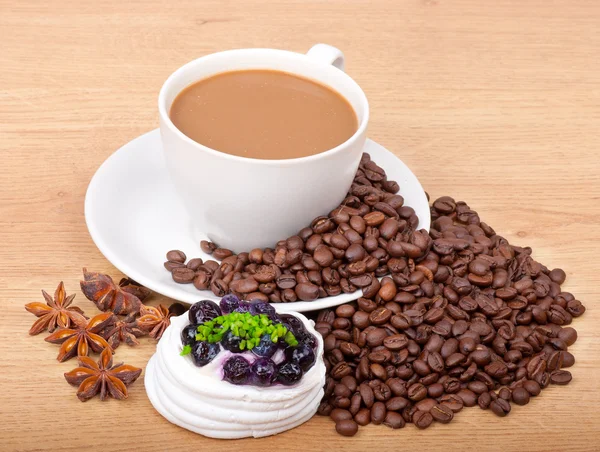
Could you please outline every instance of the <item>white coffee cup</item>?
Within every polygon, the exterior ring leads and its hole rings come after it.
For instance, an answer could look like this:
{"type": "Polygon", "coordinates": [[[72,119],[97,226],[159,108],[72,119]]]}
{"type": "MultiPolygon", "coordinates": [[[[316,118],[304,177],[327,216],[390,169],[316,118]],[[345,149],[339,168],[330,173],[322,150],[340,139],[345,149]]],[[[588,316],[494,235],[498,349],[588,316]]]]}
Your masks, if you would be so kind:
{"type": "Polygon", "coordinates": [[[194,227],[218,245],[236,252],[249,251],[254,248],[274,247],[276,241],[294,235],[317,216],[326,215],[344,199],[358,167],[366,137],[369,109],[365,94],[353,79],[343,72],[344,58],[340,50],[324,44],[317,44],[305,54],[273,49],[245,49],[224,51],[199,58],[181,67],[166,80],[159,94],[160,131],[167,167],[175,187],[191,217],[194,227]],[[255,159],[236,156],[214,150],[192,140],[175,127],[169,116],[170,107],[176,96],[186,87],[192,83],[218,73],[243,69],[267,69],[284,71],[312,79],[332,88],[344,96],[357,114],[359,125],[353,136],[339,146],[325,152],[301,158],[278,160],[255,159]]]}

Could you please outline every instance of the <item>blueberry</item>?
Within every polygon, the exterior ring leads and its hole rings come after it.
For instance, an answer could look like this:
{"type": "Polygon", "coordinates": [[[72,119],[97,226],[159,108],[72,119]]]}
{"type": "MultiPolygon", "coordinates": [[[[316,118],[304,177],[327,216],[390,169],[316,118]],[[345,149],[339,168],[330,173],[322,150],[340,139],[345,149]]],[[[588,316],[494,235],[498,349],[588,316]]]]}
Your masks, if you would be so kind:
{"type": "Polygon", "coordinates": [[[282,323],[283,323],[290,327],[292,332],[295,336],[300,334],[305,331],[304,323],[297,317],[293,315],[289,314],[281,314],[280,316],[282,323]]]}
{"type": "Polygon", "coordinates": [[[307,344],[303,343],[299,343],[296,347],[288,347],[285,352],[287,360],[291,362],[295,363],[299,365],[303,371],[307,371],[315,362],[315,355],[312,347],[307,344]]]}
{"type": "Polygon", "coordinates": [[[238,312],[242,313],[249,312],[250,310],[250,303],[249,303],[245,301],[240,301],[239,306],[236,308],[235,308],[234,312],[238,312]]]}
{"type": "Polygon", "coordinates": [[[181,337],[183,345],[192,345],[196,340],[197,329],[197,325],[192,324],[188,324],[188,325],[184,327],[181,333],[181,337]]]}
{"type": "Polygon", "coordinates": [[[221,316],[221,311],[219,307],[215,302],[208,300],[202,300],[192,305],[189,311],[189,315],[190,323],[198,325],[215,318],[221,316]]]}
{"type": "Polygon", "coordinates": [[[314,335],[310,333],[305,331],[304,333],[299,336],[301,337],[296,337],[299,343],[303,343],[309,345],[312,349],[316,349],[318,345],[318,343],[317,339],[314,335]]]}
{"type": "Polygon", "coordinates": [[[251,375],[249,362],[246,359],[239,355],[234,355],[226,361],[223,367],[224,376],[224,380],[237,385],[248,383],[251,375]]]}
{"type": "MultiPolygon", "coordinates": [[[[263,357],[269,357],[269,358],[273,356],[277,350],[278,344],[272,342],[269,334],[264,334],[261,338],[259,344],[252,348],[252,351],[255,355],[263,357]]],[[[277,342],[283,342],[282,340],[277,342]]]]}
{"type": "Polygon", "coordinates": [[[277,369],[275,363],[271,359],[267,358],[259,358],[253,363],[251,367],[251,371],[252,383],[258,386],[270,386],[272,383],[274,381],[277,369]]]}
{"type": "Polygon", "coordinates": [[[259,301],[250,304],[250,310],[249,312],[253,315],[258,315],[263,314],[267,315],[271,320],[277,316],[276,311],[269,303],[259,301]]]}
{"type": "Polygon", "coordinates": [[[204,366],[213,360],[220,350],[219,344],[214,343],[212,344],[205,341],[198,341],[192,346],[192,350],[191,354],[195,365],[200,367],[204,366]]]}
{"type": "Polygon", "coordinates": [[[223,336],[221,340],[221,343],[225,349],[230,351],[234,353],[239,353],[243,350],[240,349],[240,344],[242,340],[241,338],[237,336],[231,331],[227,331],[223,336]]]}
{"type": "Polygon", "coordinates": [[[276,378],[278,382],[284,385],[293,385],[300,381],[303,373],[301,368],[297,363],[289,362],[284,362],[279,365],[277,371],[277,376],[276,378]]]}
{"type": "Polygon", "coordinates": [[[232,294],[228,294],[223,297],[220,302],[220,307],[223,314],[228,314],[232,312],[239,307],[240,303],[240,299],[236,295],[232,294]]]}

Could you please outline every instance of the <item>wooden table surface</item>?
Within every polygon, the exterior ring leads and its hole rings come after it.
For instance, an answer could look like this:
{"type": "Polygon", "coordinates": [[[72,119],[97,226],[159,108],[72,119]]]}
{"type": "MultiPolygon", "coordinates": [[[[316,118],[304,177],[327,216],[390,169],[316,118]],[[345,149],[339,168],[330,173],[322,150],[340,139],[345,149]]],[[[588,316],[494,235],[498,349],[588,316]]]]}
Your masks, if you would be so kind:
{"type": "MultiPolygon", "coordinates": [[[[0,427],[0,450],[225,450],[494,450],[561,451],[600,450],[600,316],[599,312],[600,174],[600,3],[595,0],[412,0],[180,1],[0,1],[0,427]],[[80,403],[62,375],[76,366],[75,361],[57,363],[58,347],[26,334],[35,317],[23,310],[24,303],[41,300],[40,288],[51,292],[62,279],[69,293],[78,292],[75,302],[91,315],[96,309],[77,289],[82,267],[121,276],[94,246],[84,223],[83,201],[88,182],[101,163],[122,144],[158,126],[156,106],[158,90],[167,76],[179,66],[201,55],[230,48],[273,47],[303,52],[319,41],[343,48],[347,58],[347,72],[362,86],[371,103],[370,136],[394,152],[412,168],[432,196],[450,195],[468,202],[489,224],[515,244],[533,246],[535,257],[549,267],[563,267],[569,276],[566,285],[589,309],[575,324],[580,338],[572,348],[576,358],[571,385],[550,388],[526,407],[517,407],[503,420],[476,408],[463,410],[451,424],[420,431],[411,425],[397,432],[380,425],[364,428],[353,438],[338,437],[329,419],[317,417],[291,432],[265,439],[216,442],[169,424],[151,408],[141,379],[131,387],[129,400],[80,403]]],[[[138,348],[119,347],[116,359],[144,368],[155,346],[146,338],[138,348]]]]}

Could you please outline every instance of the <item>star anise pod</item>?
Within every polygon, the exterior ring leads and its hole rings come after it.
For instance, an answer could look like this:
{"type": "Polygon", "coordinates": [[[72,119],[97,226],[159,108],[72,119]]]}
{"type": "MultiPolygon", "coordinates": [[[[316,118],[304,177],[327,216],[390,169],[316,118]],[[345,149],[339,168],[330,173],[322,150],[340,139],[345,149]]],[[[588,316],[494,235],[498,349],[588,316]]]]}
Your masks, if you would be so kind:
{"type": "Polygon", "coordinates": [[[75,306],[70,306],[76,294],[67,296],[62,280],[56,290],[53,298],[46,292],[42,289],[42,293],[47,303],[33,302],[25,305],[25,309],[39,318],[32,326],[29,332],[30,336],[38,334],[46,329],[51,333],[58,327],[65,328],[69,328],[75,324],[87,324],[87,319],[81,309],[75,306]]]}
{"type": "Polygon", "coordinates": [[[124,291],[134,295],[142,302],[152,294],[152,291],[133,280],[133,279],[127,277],[123,278],[119,281],[119,287],[124,291]]]}
{"type": "Polygon", "coordinates": [[[134,382],[141,374],[142,369],[120,363],[112,366],[112,353],[108,347],[101,354],[98,363],[86,356],[79,357],[79,367],[71,371],[64,374],[68,383],[74,386],[78,386],[77,397],[84,402],[94,397],[95,395],[100,394],[100,399],[104,400],[109,396],[119,400],[127,398],[127,386],[134,382]]]}
{"type": "Polygon", "coordinates": [[[137,321],[139,327],[144,331],[148,332],[150,336],[157,340],[159,340],[167,327],[170,325],[170,319],[174,314],[169,311],[165,306],[161,305],[157,307],[142,305],[140,311],[141,316],[137,321]]]}
{"type": "Polygon", "coordinates": [[[77,325],[75,329],[59,329],[45,339],[49,343],[62,344],[58,355],[57,360],[61,362],[65,361],[76,355],[80,356],[87,356],[90,348],[95,352],[99,353],[108,348],[112,354],[112,349],[106,340],[99,333],[115,322],[115,317],[111,311],[106,313],[102,313],[92,318],[83,325],[77,325]]]}
{"type": "Polygon", "coordinates": [[[123,342],[130,346],[139,345],[137,338],[148,334],[137,326],[136,315],[137,314],[133,313],[122,319],[118,319],[103,332],[103,335],[107,340],[112,349],[114,350],[123,342]]]}
{"type": "Polygon", "coordinates": [[[81,289],[85,296],[90,300],[94,302],[101,311],[106,311],[110,310],[117,314],[126,314],[139,312],[141,301],[136,295],[122,289],[119,285],[115,284],[110,276],[94,272],[89,272],[84,267],[84,281],[80,281],[81,289]]]}

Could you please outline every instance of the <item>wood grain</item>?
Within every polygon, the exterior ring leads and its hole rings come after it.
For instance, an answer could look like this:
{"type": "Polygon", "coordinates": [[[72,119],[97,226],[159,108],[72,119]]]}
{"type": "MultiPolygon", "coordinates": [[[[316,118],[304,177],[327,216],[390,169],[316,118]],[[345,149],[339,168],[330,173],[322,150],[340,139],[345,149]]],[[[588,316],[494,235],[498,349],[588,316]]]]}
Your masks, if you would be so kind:
{"type": "MultiPolygon", "coordinates": [[[[600,450],[600,378],[600,316],[598,308],[600,221],[600,32],[600,3],[594,0],[399,0],[191,1],[19,1],[0,0],[0,371],[0,449],[5,450],[223,450],[492,450],[567,451],[600,450]],[[414,170],[432,197],[448,194],[467,201],[494,228],[514,243],[533,247],[535,256],[549,267],[562,266],[568,273],[567,288],[586,304],[588,312],[575,322],[580,337],[572,349],[576,357],[573,382],[567,387],[551,387],[526,407],[518,407],[504,420],[475,408],[463,410],[451,424],[420,431],[411,426],[396,432],[382,426],[363,427],[354,439],[337,436],[329,419],[315,418],[296,430],[271,438],[225,442],[203,438],[169,424],[152,409],[140,380],[131,387],[130,400],[80,403],[61,375],[75,366],[74,362],[56,363],[57,347],[26,334],[34,318],[23,310],[24,303],[41,300],[40,289],[52,290],[63,279],[69,292],[77,291],[82,266],[119,276],[93,245],[84,224],[83,201],[88,182],[99,165],[122,144],[157,126],[156,97],[164,78],[183,63],[210,52],[240,47],[274,47],[303,52],[316,42],[327,42],[346,51],[348,71],[364,89],[371,103],[370,136],[393,151],[414,170]]],[[[155,345],[146,338],[138,348],[119,348],[116,359],[144,367],[155,345]]],[[[75,303],[91,314],[94,307],[78,293],[75,303]]]]}

